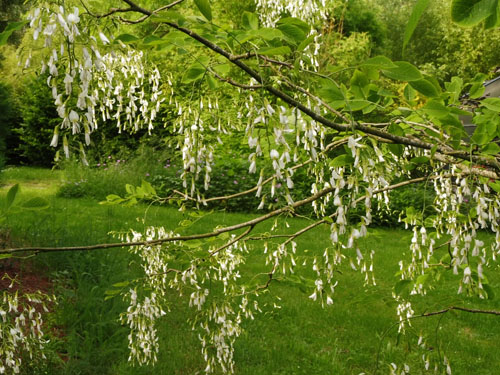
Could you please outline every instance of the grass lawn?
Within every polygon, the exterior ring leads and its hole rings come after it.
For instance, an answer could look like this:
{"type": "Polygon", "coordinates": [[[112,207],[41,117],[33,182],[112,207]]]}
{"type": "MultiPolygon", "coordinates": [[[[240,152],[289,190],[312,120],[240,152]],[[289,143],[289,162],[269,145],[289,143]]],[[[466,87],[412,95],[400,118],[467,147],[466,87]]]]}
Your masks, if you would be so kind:
{"type": "MultiPolygon", "coordinates": [[[[390,363],[409,363],[413,374],[424,374],[420,351],[416,347],[417,337],[421,332],[427,335],[428,353],[440,357],[447,356],[451,363],[454,374],[495,374],[500,367],[499,345],[500,333],[500,316],[456,312],[414,320],[405,338],[397,335],[396,304],[390,295],[397,280],[398,262],[408,251],[411,233],[401,230],[373,228],[362,242],[363,248],[376,251],[375,266],[377,286],[363,286],[363,276],[346,265],[339,277],[333,304],[324,308],[306,297],[311,293],[279,282],[273,283],[261,300],[269,306],[254,320],[244,322],[245,332],[237,341],[235,355],[237,375],[280,374],[386,374],[390,363]],[[271,308],[275,303],[281,308],[271,308]]],[[[41,254],[36,257],[35,264],[52,278],[60,303],[51,319],[65,334],[54,346],[57,351],[66,355],[68,360],[64,365],[47,373],[64,374],[202,374],[205,366],[201,357],[198,339],[185,320],[192,314],[186,302],[173,293],[171,297],[172,311],[162,318],[159,326],[160,352],[157,367],[131,367],[127,362],[127,329],[117,322],[119,314],[126,309],[126,303],[117,298],[104,301],[105,292],[112,284],[131,278],[129,264],[134,258],[124,249],[119,248],[92,252],[41,254]]],[[[98,205],[95,200],[58,198],[55,194],[63,173],[29,168],[17,168],[4,171],[2,195],[15,182],[21,183],[21,200],[36,195],[44,195],[50,202],[50,209],[34,213],[22,212],[9,216],[4,224],[9,228],[12,240],[18,245],[62,246],[91,244],[114,240],[107,233],[114,230],[140,229],[144,224],[135,219],[142,218],[147,225],[161,225],[172,229],[187,215],[173,208],[141,205],[130,207],[98,205]]],[[[413,298],[415,313],[439,310],[453,305],[500,311],[499,299],[482,300],[457,294],[457,276],[445,274],[425,298],[413,298]]],[[[304,235],[298,242],[298,254],[304,257],[320,254],[329,243],[329,228],[321,227],[304,235]]],[[[205,232],[217,225],[230,225],[254,216],[213,212],[188,230],[192,232],[205,232]]],[[[262,263],[262,243],[254,242],[245,269],[252,274],[266,270],[262,263]]],[[[499,295],[500,273],[497,265],[491,265],[487,274],[494,291],[499,295]]],[[[296,231],[309,223],[304,219],[290,219],[288,231],[296,231]]],[[[270,230],[267,224],[256,228],[256,233],[270,230]]]]}

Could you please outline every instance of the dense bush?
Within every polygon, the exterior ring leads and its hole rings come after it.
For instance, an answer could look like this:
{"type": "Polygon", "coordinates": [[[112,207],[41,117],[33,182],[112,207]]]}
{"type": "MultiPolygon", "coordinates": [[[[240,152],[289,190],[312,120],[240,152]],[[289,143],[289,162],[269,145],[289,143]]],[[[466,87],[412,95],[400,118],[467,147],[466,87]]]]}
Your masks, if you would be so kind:
{"type": "MultiPolygon", "coordinates": [[[[58,191],[58,196],[70,198],[88,198],[104,201],[109,194],[126,195],[125,185],[129,184],[139,186],[143,179],[151,183],[160,197],[165,198],[175,196],[174,191],[184,191],[181,175],[183,173],[182,160],[173,159],[170,152],[157,150],[142,146],[130,160],[119,159],[110,155],[102,157],[101,161],[92,163],[90,167],[83,167],[80,162],[68,161],[61,163],[65,177],[65,181],[58,191]]],[[[434,196],[432,190],[423,183],[405,186],[391,192],[391,198],[389,207],[380,208],[375,205],[372,207],[373,225],[380,226],[398,227],[405,225],[398,220],[404,214],[407,207],[411,206],[418,212],[422,212],[426,216],[434,214],[432,203],[434,196]]],[[[208,190],[200,190],[205,198],[222,197],[252,189],[257,185],[259,174],[248,174],[249,164],[238,158],[217,160],[212,167],[211,179],[208,190]]],[[[275,195],[271,198],[271,185],[267,184],[262,190],[262,194],[265,198],[265,206],[258,210],[262,198],[256,197],[254,192],[236,198],[208,202],[207,206],[200,208],[220,210],[224,209],[231,212],[257,213],[271,210],[285,202],[285,188],[278,182],[275,195]]],[[[293,196],[296,201],[309,197],[313,180],[307,169],[299,169],[294,176],[293,196]]],[[[356,221],[365,214],[364,204],[350,211],[349,220],[356,221]]],[[[297,213],[304,215],[313,215],[312,206],[308,205],[300,208],[297,213]]],[[[233,152],[240,152],[236,144],[233,152]]],[[[197,183],[202,184],[201,180],[197,183]]]]}
{"type": "Polygon", "coordinates": [[[0,169],[2,169],[6,163],[10,162],[10,158],[13,157],[12,152],[13,140],[12,129],[18,121],[18,118],[16,112],[15,102],[13,98],[11,89],[5,84],[0,82],[0,169]]]}
{"type": "Polygon", "coordinates": [[[41,76],[37,78],[28,80],[24,86],[22,94],[22,100],[19,101],[21,121],[18,127],[14,130],[19,139],[19,143],[15,149],[18,154],[21,162],[30,165],[47,167],[52,166],[55,154],[55,150],[50,145],[51,140],[55,126],[62,122],[58,116],[52,95],[50,90],[46,83],[46,77],[41,76]]]}
{"type": "MultiPolygon", "coordinates": [[[[436,213],[433,204],[434,194],[432,187],[428,187],[423,183],[405,186],[390,192],[390,201],[388,207],[377,207],[376,205],[372,207],[372,217],[374,226],[389,227],[401,227],[405,224],[399,220],[404,217],[408,206],[413,207],[416,212],[421,212],[425,218],[436,213]]],[[[351,220],[356,220],[365,214],[365,206],[361,205],[351,212],[350,217],[351,220]]]]}
{"type": "Polygon", "coordinates": [[[152,176],[159,174],[169,156],[168,152],[163,153],[148,147],[140,147],[131,159],[121,159],[113,155],[104,155],[97,161],[91,161],[89,167],[83,166],[81,162],[73,160],[63,160],[58,166],[63,169],[64,175],[64,181],[58,191],[58,196],[70,198],[78,198],[82,197],[95,199],[100,201],[105,200],[107,195],[112,194],[125,195],[125,184],[140,185],[142,179],[146,179],[152,176]]]}
{"type": "Polygon", "coordinates": [[[366,0],[353,0],[346,2],[346,7],[341,21],[342,31],[347,37],[355,33],[365,33],[368,35],[371,42],[372,52],[375,54],[380,54],[385,53],[387,35],[387,25],[382,22],[377,13],[367,2],[366,0]]]}

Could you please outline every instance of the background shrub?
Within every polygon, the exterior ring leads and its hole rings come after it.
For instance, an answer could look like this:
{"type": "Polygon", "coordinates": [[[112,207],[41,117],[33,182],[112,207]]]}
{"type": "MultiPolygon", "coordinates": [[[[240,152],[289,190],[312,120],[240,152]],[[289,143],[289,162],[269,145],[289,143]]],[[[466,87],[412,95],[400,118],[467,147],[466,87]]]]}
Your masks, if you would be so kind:
{"type": "Polygon", "coordinates": [[[6,84],[0,82],[0,171],[4,167],[8,158],[7,152],[9,149],[12,136],[12,128],[17,121],[16,112],[11,90],[6,84]]]}

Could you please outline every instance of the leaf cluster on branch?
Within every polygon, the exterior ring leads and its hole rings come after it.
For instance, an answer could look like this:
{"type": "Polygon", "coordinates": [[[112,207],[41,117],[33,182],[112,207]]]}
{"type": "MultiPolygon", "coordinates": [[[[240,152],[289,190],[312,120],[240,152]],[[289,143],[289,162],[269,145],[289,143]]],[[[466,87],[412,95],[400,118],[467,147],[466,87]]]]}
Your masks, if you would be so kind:
{"type": "MultiPolygon", "coordinates": [[[[388,207],[392,190],[422,181],[433,191],[434,214],[429,216],[409,207],[401,219],[413,233],[409,258],[399,262],[401,282],[394,291],[401,331],[405,331],[414,316],[410,296],[427,293],[437,272],[451,272],[461,276],[457,291],[489,298],[490,288],[485,273],[500,253],[499,201],[500,146],[495,142],[500,133],[500,98],[482,98],[482,76],[469,83],[456,76],[443,85],[408,62],[377,56],[342,69],[319,62],[322,51],[321,22],[329,11],[325,1],[298,2],[257,1],[258,15],[246,11],[239,28],[219,24],[216,13],[208,0],[194,0],[194,13],[190,2],[179,0],[153,10],[129,0],[123,0],[124,6],[99,13],[84,1],[64,8],[52,2],[38,1],[29,15],[35,50],[48,79],[62,124],[54,130],[53,147],[62,136],[64,153],[68,154],[82,132],[85,140],[76,148],[84,155],[84,146],[99,129],[99,119],[116,122],[118,131],[136,131],[143,126],[153,133],[152,123],[162,101],[168,101],[178,115],[168,125],[177,135],[177,147],[183,162],[183,190],[161,198],[149,184],[129,188],[127,197],[111,196],[108,203],[135,202],[144,198],[161,202],[176,199],[193,202],[201,207],[210,201],[230,199],[247,194],[256,194],[263,206],[275,198],[278,183],[285,191],[283,205],[252,220],[228,227],[217,226],[203,234],[183,235],[170,228],[150,228],[144,233],[130,232],[114,244],[60,248],[29,248],[1,250],[2,255],[23,251],[52,252],[127,247],[140,258],[145,277],[119,286],[131,303],[120,319],[130,327],[130,360],[141,364],[154,363],[158,351],[155,323],[168,310],[167,289],[173,289],[186,296],[196,312],[192,327],[198,331],[208,374],[219,368],[226,373],[234,373],[233,344],[241,332],[241,322],[261,312],[258,296],[276,280],[300,281],[305,270],[312,270],[313,278],[305,281],[312,300],[328,305],[334,302],[339,269],[344,263],[363,274],[366,284],[376,284],[373,252],[358,245],[368,232],[374,207],[388,207]],[[256,187],[227,196],[207,199],[204,192],[209,188],[217,144],[235,136],[244,137],[250,149],[248,173],[260,174],[256,187]],[[258,238],[267,240],[263,249],[253,248],[251,235],[258,223],[275,219],[285,220],[303,205],[311,205],[316,219],[292,235],[274,232],[258,238]],[[319,226],[325,226],[332,244],[305,266],[297,261],[297,237],[319,226]],[[269,271],[263,277],[241,277],[249,252],[259,252],[269,271]],[[305,170],[312,179],[309,198],[297,199],[294,192],[296,170],[305,170]],[[182,65],[182,69],[164,74],[148,58],[159,54],[182,65]],[[147,35],[120,34],[120,23],[149,25],[147,35]],[[489,246],[475,237],[479,230],[493,231],[495,239],[489,246]],[[460,118],[472,117],[477,127],[472,137],[466,133],[460,118]],[[460,99],[466,91],[476,102],[475,108],[465,108],[460,99]],[[365,210],[352,219],[348,213],[361,207],[365,210]],[[222,296],[213,292],[217,287],[223,290],[222,296]]],[[[465,15],[464,2],[455,1],[452,15],[462,24],[485,20],[486,1],[474,1],[474,17],[465,15]]],[[[409,40],[425,1],[421,2],[404,43],[409,40]]],[[[188,227],[203,214],[193,213],[193,219],[179,224],[188,227]]],[[[441,314],[459,306],[425,315],[441,314]]]]}

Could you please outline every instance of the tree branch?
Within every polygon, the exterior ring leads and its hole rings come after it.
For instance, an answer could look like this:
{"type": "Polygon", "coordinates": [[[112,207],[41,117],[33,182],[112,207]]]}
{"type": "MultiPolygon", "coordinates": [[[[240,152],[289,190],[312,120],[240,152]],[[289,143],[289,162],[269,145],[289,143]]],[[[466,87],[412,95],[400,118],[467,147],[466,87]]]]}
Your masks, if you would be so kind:
{"type": "Polygon", "coordinates": [[[420,315],[411,317],[412,319],[417,318],[433,316],[444,314],[449,312],[453,310],[461,311],[471,313],[483,314],[500,316],[500,311],[492,310],[488,310],[472,309],[463,307],[455,306],[450,306],[450,307],[437,311],[424,313],[420,315]]]}
{"type": "Polygon", "coordinates": [[[169,4],[163,6],[155,10],[150,12],[142,8],[131,2],[124,1],[131,6],[128,8],[111,8],[107,13],[101,14],[95,14],[91,12],[82,0],[80,2],[90,16],[97,18],[105,18],[117,13],[122,13],[135,12],[143,14],[143,16],[136,20],[130,20],[119,17],[120,21],[129,24],[136,24],[140,23],[144,21],[153,15],[157,13],[162,11],[167,10],[183,2],[185,0],[177,0],[169,4]],[[151,14],[144,14],[144,10],[151,14]]]}
{"type": "Polygon", "coordinates": [[[227,227],[217,229],[213,231],[200,234],[170,237],[149,241],[122,242],[118,243],[101,244],[86,246],[60,247],[31,247],[4,249],[0,249],[0,254],[9,254],[30,251],[37,253],[75,251],[88,251],[102,249],[125,247],[140,246],[156,245],[168,242],[179,241],[185,241],[215,237],[223,233],[231,232],[240,229],[254,226],[271,218],[312,202],[334,191],[334,188],[328,187],[305,199],[298,201],[291,205],[280,208],[254,219],[227,227]]]}

